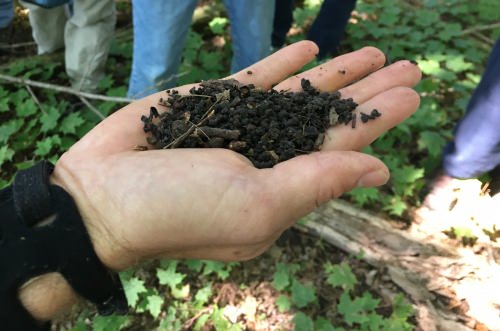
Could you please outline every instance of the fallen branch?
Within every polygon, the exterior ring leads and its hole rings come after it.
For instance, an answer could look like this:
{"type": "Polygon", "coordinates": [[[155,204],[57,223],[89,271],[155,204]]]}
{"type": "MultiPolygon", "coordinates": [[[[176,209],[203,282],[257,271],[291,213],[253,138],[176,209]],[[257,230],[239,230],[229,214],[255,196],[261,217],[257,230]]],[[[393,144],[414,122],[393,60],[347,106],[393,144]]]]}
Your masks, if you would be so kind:
{"type": "Polygon", "coordinates": [[[84,92],[71,88],[54,84],[46,83],[41,82],[2,74],[0,74],[0,80],[8,81],[8,82],[26,85],[57,91],[59,92],[71,94],[88,99],[92,99],[104,101],[108,101],[120,103],[129,103],[133,101],[133,99],[126,98],[122,97],[113,97],[102,95],[84,92]]]}
{"type": "Polygon", "coordinates": [[[95,114],[102,120],[106,119],[105,118],[105,116],[96,108],[86,99],[84,97],[80,96],[80,100],[95,114]]]}
{"type": "Polygon", "coordinates": [[[497,266],[492,266],[484,255],[471,255],[470,251],[446,244],[438,236],[425,232],[420,232],[412,228],[405,230],[396,229],[386,220],[341,201],[332,201],[307,216],[304,223],[296,226],[299,230],[316,235],[337,247],[355,256],[362,255],[362,259],[384,273],[411,298],[417,311],[418,330],[433,331],[446,331],[471,330],[483,324],[492,330],[500,329],[500,319],[497,306],[500,302],[495,289],[498,285],[495,276],[499,271],[497,266]],[[455,309],[463,304],[466,308],[462,315],[454,313],[455,309]]]}
{"type": "Polygon", "coordinates": [[[36,46],[36,43],[34,42],[21,42],[23,43],[11,44],[0,44],[0,49],[12,49],[19,48],[23,47],[36,46]]]}
{"type": "Polygon", "coordinates": [[[481,31],[490,30],[490,29],[499,28],[500,26],[500,22],[497,22],[492,24],[474,27],[467,29],[463,30],[460,34],[462,36],[473,33],[481,31]]]}

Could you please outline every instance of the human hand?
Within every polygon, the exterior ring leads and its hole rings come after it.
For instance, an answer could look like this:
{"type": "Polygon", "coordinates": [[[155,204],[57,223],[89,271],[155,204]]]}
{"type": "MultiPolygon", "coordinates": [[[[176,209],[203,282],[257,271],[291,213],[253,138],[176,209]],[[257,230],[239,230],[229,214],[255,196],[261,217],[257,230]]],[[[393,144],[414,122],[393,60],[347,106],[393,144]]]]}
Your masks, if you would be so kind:
{"type": "MultiPolygon", "coordinates": [[[[105,265],[119,271],[149,258],[189,258],[231,260],[242,260],[257,256],[270,246],[282,232],[319,205],[358,186],[372,186],[384,184],[389,177],[387,168],[376,158],[357,152],[384,132],[403,120],[417,109],[420,97],[410,88],[420,80],[419,68],[407,61],[401,61],[384,68],[385,57],[379,50],[369,47],[339,57],[299,75],[290,76],[314,58],[318,50],[312,42],[304,41],[285,48],[232,77],[243,83],[252,83],[265,89],[288,90],[300,90],[300,80],[307,77],[316,88],[325,91],[340,90],[343,98],[351,97],[359,104],[358,110],[368,112],[375,108],[382,113],[381,119],[367,123],[361,129],[339,126],[329,130],[321,152],[300,156],[279,164],[271,169],[255,169],[247,159],[232,151],[220,149],[182,149],[134,151],[135,146],[145,144],[145,137],[140,120],[164,93],[158,93],[132,103],[103,121],[63,155],[56,165],[53,181],[67,190],[74,198],[89,231],[97,253],[105,265]]],[[[190,85],[176,88],[181,94],[189,92],[190,85]]]]}

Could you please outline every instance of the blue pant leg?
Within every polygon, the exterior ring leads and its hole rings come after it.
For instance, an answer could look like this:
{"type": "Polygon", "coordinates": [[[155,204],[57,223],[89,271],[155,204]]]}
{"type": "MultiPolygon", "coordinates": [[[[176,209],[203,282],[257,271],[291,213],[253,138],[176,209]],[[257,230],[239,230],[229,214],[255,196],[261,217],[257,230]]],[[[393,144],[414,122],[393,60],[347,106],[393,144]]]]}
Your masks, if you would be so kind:
{"type": "Polygon", "coordinates": [[[468,104],[465,115],[456,128],[454,141],[446,146],[443,159],[443,167],[446,174],[458,178],[473,178],[489,171],[500,164],[500,39],[498,39],[493,49],[484,73],[468,104]]]}
{"type": "Polygon", "coordinates": [[[330,53],[335,53],[337,52],[351,13],[354,9],[356,4],[356,0],[324,0],[319,13],[312,26],[308,34],[308,39],[313,41],[318,45],[319,49],[318,58],[324,58],[330,53]]]}
{"type": "Polygon", "coordinates": [[[293,22],[293,18],[294,0],[275,0],[275,11],[273,23],[273,30],[271,38],[272,46],[276,48],[280,48],[285,42],[287,33],[290,29],[293,22]]]}
{"type": "Polygon", "coordinates": [[[231,24],[232,41],[233,49],[233,56],[231,68],[231,72],[237,72],[267,56],[271,50],[271,37],[273,24],[275,4],[274,0],[224,0],[227,9],[231,24]]]}
{"type": "Polygon", "coordinates": [[[4,28],[8,26],[11,22],[14,16],[14,5],[13,0],[0,0],[0,28],[4,28]]]}
{"type": "Polygon", "coordinates": [[[129,85],[128,96],[132,98],[139,98],[176,85],[176,81],[174,77],[180,65],[182,52],[197,1],[191,0],[176,1],[172,0],[133,0],[134,47],[133,52],[132,68],[129,85]]]}

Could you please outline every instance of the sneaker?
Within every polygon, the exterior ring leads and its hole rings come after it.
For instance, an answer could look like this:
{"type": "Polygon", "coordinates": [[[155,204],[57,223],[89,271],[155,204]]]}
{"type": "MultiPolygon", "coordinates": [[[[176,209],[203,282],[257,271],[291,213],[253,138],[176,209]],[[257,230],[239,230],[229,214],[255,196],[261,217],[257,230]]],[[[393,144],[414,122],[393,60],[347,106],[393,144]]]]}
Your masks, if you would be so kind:
{"type": "Polygon", "coordinates": [[[457,179],[444,174],[442,174],[437,176],[435,180],[430,185],[430,191],[424,199],[423,206],[431,210],[443,212],[447,212],[452,211],[460,200],[465,201],[472,201],[481,194],[481,182],[476,179],[457,179]]]}

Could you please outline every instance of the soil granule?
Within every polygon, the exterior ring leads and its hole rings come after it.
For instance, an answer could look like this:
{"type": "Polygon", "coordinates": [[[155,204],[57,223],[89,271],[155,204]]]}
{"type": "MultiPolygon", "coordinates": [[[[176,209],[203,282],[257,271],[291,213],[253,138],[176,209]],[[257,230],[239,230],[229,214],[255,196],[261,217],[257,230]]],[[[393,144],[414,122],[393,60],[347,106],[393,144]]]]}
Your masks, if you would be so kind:
{"type": "MultiPolygon", "coordinates": [[[[341,99],[339,92],[321,92],[314,88],[307,79],[301,79],[302,91],[296,92],[271,90],[267,91],[257,88],[252,84],[244,85],[235,80],[215,80],[203,81],[197,87],[193,87],[188,95],[181,95],[175,90],[167,90],[168,99],[160,99],[159,104],[170,109],[160,114],[156,107],[151,107],[149,116],[141,116],[145,132],[150,133],[147,139],[148,143],[159,149],[176,148],[226,148],[243,154],[258,168],[267,168],[298,155],[309,153],[320,149],[324,139],[325,131],[331,126],[343,124],[355,128],[357,115],[354,111],[358,105],[351,99],[341,99]]],[[[364,123],[381,115],[375,108],[370,114],[360,113],[360,119],[364,123]]]]}

